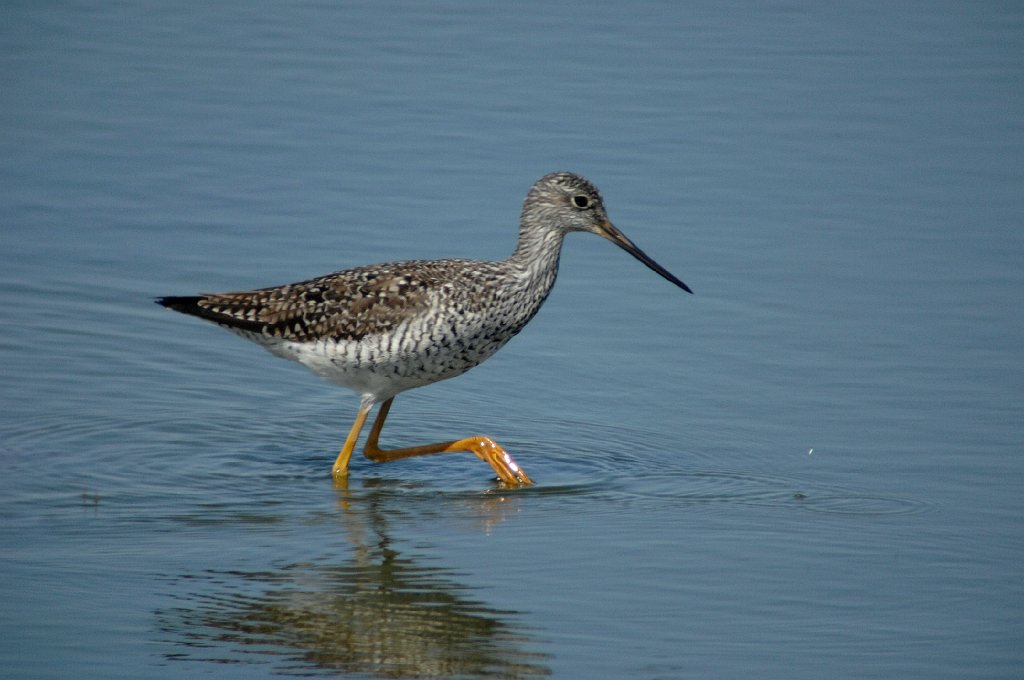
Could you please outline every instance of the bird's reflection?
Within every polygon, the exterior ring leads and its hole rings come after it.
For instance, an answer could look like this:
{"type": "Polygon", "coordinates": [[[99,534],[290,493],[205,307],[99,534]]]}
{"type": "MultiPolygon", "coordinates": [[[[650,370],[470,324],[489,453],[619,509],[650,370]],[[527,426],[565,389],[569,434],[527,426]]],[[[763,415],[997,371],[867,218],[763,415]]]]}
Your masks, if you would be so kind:
{"type": "MultiPolygon", "coordinates": [[[[518,623],[519,613],[494,609],[471,597],[469,587],[459,583],[453,570],[428,564],[431,558],[403,555],[393,544],[388,531],[387,498],[394,492],[363,486],[355,492],[340,488],[338,522],[353,546],[344,563],[294,563],[272,571],[206,573],[175,579],[192,593],[183,597],[186,605],[160,614],[162,630],[173,635],[175,651],[166,657],[222,663],[270,663],[279,674],[336,674],[359,673],[384,677],[484,677],[533,678],[550,674],[543,654],[530,649],[538,647],[529,630],[518,623]]],[[[499,497],[478,497],[477,518],[501,516],[508,508],[499,497]]]]}

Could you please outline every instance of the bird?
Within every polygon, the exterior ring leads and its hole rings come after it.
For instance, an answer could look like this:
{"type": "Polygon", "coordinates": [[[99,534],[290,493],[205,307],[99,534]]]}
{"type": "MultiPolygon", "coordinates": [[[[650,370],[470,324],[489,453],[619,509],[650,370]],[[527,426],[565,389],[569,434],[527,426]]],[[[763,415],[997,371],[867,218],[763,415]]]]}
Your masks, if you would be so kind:
{"type": "Polygon", "coordinates": [[[350,460],[368,416],[376,405],[380,405],[362,453],[373,462],[387,462],[414,456],[451,452],[471,452],[492,466],[502,487],[526,487],[534,481],[496,441],[483,435],[417,446],[385,450],[378,440],[395,397],[403,392],[461,375],[488,359],[524,328],[548,298],[556,279],[564,236],[574,232],[588,232],[611,241],[675,286],[692,295],[692,290],[633,243],[609,220],[600,191],[588,180],[571,172],[554,172],[542,177],[531,186],[522,205],[517,245],[509,258],[497,261],[454,259],[394,261],[348,269],[299,282],[254,290],[156,298],[156,304],[211,322],[258,344],[277,356],[298,362],[322,378],[358,393],[360,400],[357,415],[331,470],[336,482],[347,481],[350,460]]]}

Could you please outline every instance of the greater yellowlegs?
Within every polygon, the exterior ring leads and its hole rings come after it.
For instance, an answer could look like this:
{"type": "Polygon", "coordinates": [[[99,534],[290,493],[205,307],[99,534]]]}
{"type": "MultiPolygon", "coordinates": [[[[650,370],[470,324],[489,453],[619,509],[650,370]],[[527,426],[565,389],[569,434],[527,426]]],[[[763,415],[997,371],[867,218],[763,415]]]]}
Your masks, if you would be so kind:
{"type": "Polygon", "coordinates": [[[379,435],[396,394],[463,374],[488,358],[518,333],[538,311],[555,283],[563,237],[573,231],[587,231],[612,241],[670,282],[688,292],[693,291],[636,246],[609,221],[598,189],[579,175],[559,171],[542,177],[529,189],[521,214],[518,244],[512,256],[500,262],[459,259],[392,262],[355,268],[292,284],[250,291],[158,298],[159,304],[215,323],[261,345],[278,356],[297,361],[318,375],[361,394],[360,410],[331,471],[336,479],[344,479],[359,435],[373,406],[382,404],[364,447],[364,454],[376,463],[441,452],[470,451],[489,464],[506,485],[531,485],[531,479],[499,445],[488,437],[480,436],[394,450],[379,449],[379,435]]]}

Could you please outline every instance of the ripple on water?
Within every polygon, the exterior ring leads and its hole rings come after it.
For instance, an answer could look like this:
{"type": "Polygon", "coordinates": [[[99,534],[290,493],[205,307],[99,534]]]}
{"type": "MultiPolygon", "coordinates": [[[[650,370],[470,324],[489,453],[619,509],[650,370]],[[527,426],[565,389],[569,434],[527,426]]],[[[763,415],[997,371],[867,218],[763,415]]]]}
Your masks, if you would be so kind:
{"type": "Polygon", "coordinates": [[[540,483],[533,493],[579,499],[598,497],[610,508],[623,504],[647,506],[669,504],[694,507],[730,504],[769,506],[843,515],[888,515],[914,513],[926,510],[927,504],[911,499],[884,496],[820,483],[808,478],[732,469],[709,465],[714,456],[679,449],[678,443],[657,435],[617,425],[590,423],[583,424],[552,420],[543,424],[544,430],[556,432],[561,445],[556,452],[530,452],[531,445],[527,445],[521,461],[540,483]],[[579,435],[580,428],[586,431],[586,438],[579,435]]]}
{"type": "MultiPolygon", "coordinates": [[[[495,484],[490,469],[470,454],[427,457],[378,466],[358,456],[353,459],[353,480],[411,500],[421,494],[478,500],[481,494],[504,498],[530,494],[562,499],[566,503],[602,501],[593,508],[633,505],[671,504],[696,507],[725,503],[793,508],[819,513],[849,515],[887,515],[919,512],[927,506],[920,502],[820,484],[811,479],[724,468],[710,464],[718,457],[681,448],[669,437],[616,424],[569,421],[555,417],[537,420],[535,431],[544,433],[544,442],[507,440],[503,443],[538,483],[532,488],[510,491],[495,484]]],[[[150,502],[174,489],[177,509],[191,495],[199,506],[212,494],[243,495],[256,504],[276,503],[284,488],[330,486],[329,469],[342,428],[325,416],[319,421],[286,417],[258,418],[248,408],[223,408],[211,421],[193,422],[177,411],[164,406],[72,419],[45,413],[23,420],[5,432],[3,452],[11,471],[45,462],[73,472],[74,483],[92,498],[112,493],[151,497],[150,502]]],[[[429,438],[437,420],[414,412],[395,434],[395,445],[429,438]]],[[[449,414],[445,430],[473,429],[461,416],[449,414]]],[[[248,521],[262,521],[263,510],[256,508],[248,521]]],[[[199,511],[203,522],[219,513],[199,511]]]]}
{"type": "Polygon", "coordinates": [[[805,496],[800,499],[803,508],[810,511],[823,513],[853,515],[891,515],[908,514],[926,511],[931,507],[923,502],[910,499],[878,496],[860,495],[854,493],[832,492],[826,491],[814,496],[805,496]]]}

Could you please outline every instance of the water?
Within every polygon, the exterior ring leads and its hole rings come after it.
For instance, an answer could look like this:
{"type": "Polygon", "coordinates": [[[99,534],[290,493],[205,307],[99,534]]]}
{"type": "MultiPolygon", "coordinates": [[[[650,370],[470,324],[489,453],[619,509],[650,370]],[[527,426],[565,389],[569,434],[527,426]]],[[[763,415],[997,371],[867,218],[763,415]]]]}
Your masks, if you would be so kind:
{"type": "Polygon", "coordinates": [[[0,667],[5,677],[399,677],[776,678],[1017,678],[1024,660],[1021,517],[1024,427],[1024,236],[1024,14],[1015,5],[938,3],[799,4],[671,3],[616,7],[534,3],[503,8],[467,3],[230,4],[7,6],[0,24],[0,225],[0,406],[0,667]],[[367,262],[410,257],[505,257],[512,249],[520,200],[536,177],[559,168],[583,173],[600,186],[615,224],[697,291],[688,297],[601,239],[570,237],[556,290],[536,320],[498,356],[466,376],[397,398],[384,443],[398,446],[486,432],[504,444],[539,484],[515,493],[496,489],[485,464],[457,455],[377,466],[357,457],[348,489],[333,487],[328,469],[356,410],[356,398],[215,328],[157,308],[153,296],[277,284],[367,262]]]}

